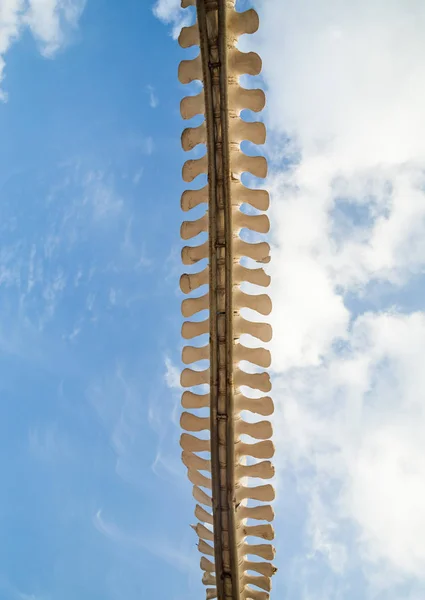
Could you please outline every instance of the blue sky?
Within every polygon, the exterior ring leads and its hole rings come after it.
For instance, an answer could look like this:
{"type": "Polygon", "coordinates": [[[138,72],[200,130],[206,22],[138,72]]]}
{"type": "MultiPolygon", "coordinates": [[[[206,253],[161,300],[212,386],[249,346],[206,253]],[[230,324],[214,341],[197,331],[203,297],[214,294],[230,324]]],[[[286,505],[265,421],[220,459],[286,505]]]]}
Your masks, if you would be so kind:
{"type": "MultiPolygon", "coordinates": [[[[182,127],[178,104],[187,91],[177,82],[177,63],[188,56],[173,38],[187,17],[176,1],[0,0],[0,411],[0,600],[134,600],[147,597],[192,600],[203,594],[195,536],[191,530],[194,505],[179,450],[180,261],[182,127]]],[[[380,0],[361,0],[354,11],[351,1],[271,0],[258,5],[262,29],[248,43],[263,56],[268,105],[264,118],[268,124],[273,258],[273,370],[275,403],[277,567],[273,597],[288,600],[422,600],[425,596],[425,490],[424,403],[425,315],[423,311],[425,254],[425,125],[424,8],[421,0],[395,0],[388,9],[380,0]]]]}

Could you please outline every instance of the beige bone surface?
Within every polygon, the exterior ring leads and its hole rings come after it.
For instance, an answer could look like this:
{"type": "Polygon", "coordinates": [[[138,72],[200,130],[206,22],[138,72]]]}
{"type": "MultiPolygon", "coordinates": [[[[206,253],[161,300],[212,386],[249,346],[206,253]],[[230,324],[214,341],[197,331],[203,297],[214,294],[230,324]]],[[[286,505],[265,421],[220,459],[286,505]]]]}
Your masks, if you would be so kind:
{"type": "Polygon", "coordinates": [[[182,98],[180,107],[181,117],[189,122],[195,116],[197,123],[188,122],[181,136],[182,150],[192,153],[183,165],[182,178],[193,186],[182,194],[181,207],[187,215],[181,226],[181,238],[189,242],[182,250],[182,262],[189,267],[180,279],[180,290],[187,296],[182,302],[182,338],[193,341],[182,348],[182,361],[186,366],[181,375],[183,413],[180,422],[185,433],[181,436],[182,460],[186,468],[196,502],[195,515],[199,522],[193,527],[197,535],[207,600],[268,600],[271,589],[271,578],[277,569],[270,563],[276,553],[270,541],[274,539],[272,502],[276,493],[270,481],[274,478],[272,428],[269,420],[256,420],[251,416],[270,417],[275,409],[272,398],[261,394],[271,392],[270,374],[260,371],[271,366],[271,354],[262,344],[272,340],[271,325],[246,317],[251,313],[267,317],[272,311],[271,297],[252,286],[269,287],[270,277],[262,266],[270,262],[270,246],[264,239],[270,228],[269,217],[263,213],[270,207],[267,190],[247,188],[241,181],[245,172],[263,180],[267,174],[267,160],[259,153],[255,156],[245,154],[240,147],[244,141],[257,145],[265,144],[266,129],[262,121],[242,118],[244,110],[259,112],[266,106],[264,90],[242,87],[239,80],[242,75],[258,76],[263,62],[255,52],[242,52],[237,46],[239,36],[256,32],[260,21],[255,10],[235,11],[235,0],[181,0],[182,8],[195,7],[196,20],[180,31],[179,42],[182,48],[200,47],[195,57],[181,62],[178,72],[179,82],[197,87],[195,81],[201,81],[202,92],[182,98]],[[201,188],[197,184],[199,175],[209,183],[201,188]],[[256,391],[252,398],[246,388],[256,391]],[[247,560],[252,556],[262,560],[247,560]]]}

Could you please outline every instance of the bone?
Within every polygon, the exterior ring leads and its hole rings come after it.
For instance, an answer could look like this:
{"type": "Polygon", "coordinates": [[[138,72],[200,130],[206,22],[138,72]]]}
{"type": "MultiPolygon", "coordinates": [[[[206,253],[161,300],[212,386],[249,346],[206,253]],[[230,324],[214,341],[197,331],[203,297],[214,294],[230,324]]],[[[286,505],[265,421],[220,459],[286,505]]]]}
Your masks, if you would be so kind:
{"type": "Polygon", "coordinates": [[[209,408],[210,404],[210,394],[195,394],[192,392],[184,392],[182,396],[182,404],[183,408],[193,409],[200,408],[209,408]]]}
{"type": "Polygon", "coordinates": [[[241,229],[246,228],[259,233],[265,234],[269,232],[270,226],[270,221],[266,215],[248,215],[239,210],[233,215],[233,220],[234,226],[241,229]]]}
{"type": "Polygon", "coordinates": [[[269,593],[262,591],[252,589],[247,584],[242,592],[242,595],[245,600],[269,600],[270,596],[269,593]]]}
{"type": "MultiPolygon", "coordinates": [[[[261,294],[257,295],[247,294],[239,289],[235,289],[233,297],[235,308],[248,308],[253,310],[265,316],[269,315],[272,310],[272,303],[270,297],[266,294],[261,294]]],[[[183,315],[186,316],[191,316],[189,315],[183,315]]]]}
{"type": "Polygon", "coordinates": [[[199,432],[205,430],[209,430],[210,426],[210,422],[209,418],[205,418],[197,416],[187,412],[183,412],[181,416],[180,423],[182,429],[192,432],[199,432]]]}
{"type": "Polygon", "coordinates": [[[267,372],[259,373],[247,373],[237,368],[234,373],[234,378],[235,386],[238,388],[242,386],[247,386],[254,389],[257,389],[263,392],[269,392],[271,389],[271,383],[270,376],[267,372]]]}
{"type": "Polygon", "coordinates": [[[195,322],[187,321],[183,323],[181,332],[184,339],[192,339],[201,335],[209,333],[210,324],[208,319],[200,322],[195,322]]]}
{"type": "Polygon", "coordinates": [[[203,540],[201,539],[198,544],[198,549],[201,553],[206,555],[209,556],[214,556],[214,547],[211,546],[203,540]]]}
{"type": "Polygon", "coordinates": [[[208,231],[208,215],[206,214],[199,219],[192,221],[185,221],[182,223],[180,232],[182,239],[187,240],[197,236],[201,233],[208,231]]]}
{"type": "MultiPolygon", "coordinates": [[[[244,53],[236,48],[232,48],[229,52],[228,57],[228,73],[234,76],[247,75],[255,76],[261,74],[262,64],[261,59],[257,53],[253,52],[244,53]]],[[[186,81],[179,80],[183,83],[186,83],[186,81]]]]}
{"type": "Polygon", "coordinates": [[[265,521],[270,522],[274,520],[274,511],[271,505],[266,505],[251,507],[240,505],[237,512],[238,519],[249,519],[265,521]]]}
{"type": "Polygon", "coordinates": [[[258,210],[264,211],[268,210],[270,203],[269,193],[265,190],[247,188],[238,180],[232,182],[231,186],[232,192],[232,200],[234,204],[240,205],[244,203],[247,203],[258,210]]]}
{"type": "MultiPolygon", "coordinates": [[[[201,57],[199,54],[196,58],[189,60],[183,60],[180,64],[178,70],[178,78],[181,84],[188,84],[194,81],[198,80],[202,80],[202,64],[201,57]]],[[[238,60],[235,56],[236,62],[238,60]]]]}
{"type": "Polygon", "coordinates": [[[208,512],[203,508],[199,505],[196,505],[195,511],[195,515],[200,522],[205,522],[212,525],[213,523],[213,515],[208,512]]]}
{"type": "MultiPolygon", "coordinates": [[[[201,347],[197,347],[187,346],[183,348],[182,353],[182,360],[184,364],[189,364],[204,360],[209,360],[210,356],[210,349],[209,345],[201,347]]],[[[196,406],[196,408],[200,408],[202,406],[196,406]]]]}
{"type": "Polygon", "coordinates": [[[195,264],[200,261],[208,257],[209,251],[209,245],[207,241],[203,244],[198,246],[185,246],[182,250],[182,261],[184,265],[190,265],[195,264]]]}
{"type": "Polygon", "coordinates": [[[214,541],[214,536],[213,532],[200,523],[199,523],[195,525],[191,525],[192,529],[195,531],[199,538],[209,541],[214,541]]]}
{"type": "Polygon", "coordinates": [[[189,274],[183,274],[180,279],[180,288],[183,293],[188,294],[193,291],[204,285],[209,284],[209,267],[207,267],[202,271],[197,273],[189,274]]]}
{"type": "Polygon", "coordinates": [[[273,560],[276,552],[274,547],[272,545],[268,544],[250,545],[252,544],[243,544],[242,549],[242,554],[247,555],[245,556],[252,555],[258,556],[266,560],[273,560]]]}
{"type": "Polygon", "coordinates": [[[229,14],[228,24],[229,32],[235,36],[238,37],[244,34],[251,34],[255,33],[258,29],[259,25],[259,18],[257,13],[254,9],[250,9],[243,12],[230,11],[229,14]]]}
{"type": "Polygon", "coordinates": [[[263,576],[259,575],[251,575],[245,574],[243,578],[244,584],[248,584],[254,585],[260,588],[265,591],[270,592],[271,590],[271,581],[270,577],[263,576]]]}
{"type": "Polygon", "coordinates": [[[270,440],[266,440],[252,444],[247,444],[239,441],[236,446],[236,456],[249,456],[260,459],[269,459],[273,457],[275,452],[274,443],[270,440]]]}
{"type": "Polygon", "coordinates": [[[188,183],[192,182],[195,178],[202,174],[206,174],[208,170],[208,160],[207,155],[205,155],[198,159],[192,159],[185,162],[183,166],[182,173],[183,180],[188,183]]]}
{"type": "Polygon", "coordinates": [[[263,268],[259,268],[251,269],[245,267],[237,263],[234,268],[234,282],[237,284],[244,282],[250,283],[264,287],[269,287],[271,280],[270,276],[266,274],[263,268]]]}
{"type": "Polygon", "coordinates": [[[190,298],[183,300],[181,310],[183,317],[190,317],[204,310],[209,310],[209,295],[208,293],[203,296],[194,298],[190,298]]]}
{"type": "Polygon", "coordinates": [[[180,33],[178,40],[179,43],[182,48],[189,48],[196,45],[199,46],[200,42],[199,35],[199,31],[198,24],[196,23],[189,27],[183,27],[180,33]]]}
{"type": "Polygon", "coordinates": [[[193,496],[196,501],[210,508],[212,508],[212,501],[211,497],[198,487],[199,486],[194,485],[193,490],[193,496]]]}
{"type": "MultiPolygon", "coordinates": [[[[241,150],[237,149],[231,152],[231,172],[237,175],[247,172],[258,178],[266,178],[268,169],[267,160],[262,156],[249,156],[244,154],[241,150]]],[[[184,179],[184,181],[190,181],[193,179],[184,179]]]]}
{"type": "Polygon", "coordinates": [[[209,186],[207,185],[202,188],[194,190],[187,190],[182,194],[181,203],[181,207],[183,211],[188,211],[203,203],[208,203],[208,194],[209,186]]]}
{"type": "Polygon", "coordinates": [[[242,502],[242,500],[249,499],[256,500],[264,502],[269,502],[275,500],[275,491],[272,485],[268,484],[262,486],[248,487],[240,486],[236,491],[236,496],[237,502],[242,502]]]}
{"type": "Polygon", "coordinates": [[[257,478],[266,479],[272,479],[275,475],[275,469],[270,461],[265,461],[250,465],[241,465],[243,464],[237,466],[237,473],[240,478],[245,477],[257,478]]]}
{"type": "Polygon", "coordinates": [[[277,571],[276,567],[274,567],[271,563],[267,562],[244,561],[243,565],[244,571],[253,571],[261,574],[268,577],[272,577],[277,571]]]}
{"type": "Polygon", "coordinates": [[[215,571],[215,566],[214,562],[210,561],[206,557],[202,557],[200,561],[200,565],[201,569],[202,570],[208,573],[214,573],[215,571]]]}
{"type": "Polygon", "coordinates": [[[255,244],[248,243],[238,238],[235,240],[234,247],[234,251],[235,257],[239,258],[244,256],[252,259],[258,262],[263,263],[268,263],[270,260],[270,247],[267,242],[253,243],[255,244]]]}
{"type": "Polygon", "coordinates": [[[201,452],[210,451],[210,441],[208,440],[198,438],[195,436],[186,433],[182,433],[180,440],[180,445],[183,450],[191,452],[201,452]]]}
{"type": "Polygon", "coordinates": [[[249,122],[245,121],[238,116],[235,116],[229,120],[229,126],[230,136],[233,142],[241,142],[245,140],[257,145],[261,145],[265,143],[266,139],[266,129],[264,123],[260,122],[249,122]]]}
{"type": "Polygon", "coordinates": [[[245,537],[258,537],[270,541],[274,539],[275,535],[272,525],[268,524],[262,524],[260,525],[256,525],[252,526],[244,525],[241,529],[241,535],[245,537]]]}
{"type": "Polygon", "coordinates": [[[236,430],[238,435],[247,435],[252,437],[256,439],[266,440],[272,437],[273,431],[272,424],[268,421],[262,421],[254,423],[249,423],[241,419],[237,422],[236,426],[236,430]]]}
{"type": "Polygon", "coordinates": [[[264,91],[260,89],[249,89],[243,88],[238,84],[229,86],[229,108],[239,114],[243,110],[247,109],[256,112],[262,111],[266,103],[264,91]]]}
{"type": "Polygon", "coordinates": [[[239,336],[245,334],[250,335],[264,342],[269,342],[272,337],[272,329],[270,325],[266,323],[252,322],[247,320],[240,316],[239,316],[234,319],[234,327],[235,333],[239,336]]]}
{"type": "MultiPolygon", "coordinates": [[[[271,416],[274,412],[274,403],[270,397],[253,398],[249,398],[245,396],[241,393],[235,394],[235,407],[237,412],[244,411],[244,410],[263,416],[271,416]]],[[[199,408],[196,406],[191,407],[185,407],[188,408],[199,408]]]]}
{"type": "Polygon", "coordinates": [[[186,128],[183,132],[181,138],[181,144],[184,151],[189,151],[193,149],[200,144],[206,144],[207,140],[207,131],[205,121],[201,125],[195,128],[186,128]]]}
{"type": "Polygon", "coordinates": [[[188,472],[187,472],[189,480],[191,483],[197,486],[204,487],[210,490],[212,489],[212,485],[211,478],[208,478],[197,471],[192,469],[188,469],[188,472]]]}
{"type": "Polygon", "coordinates": [[[180,112],[183,119],[188,120],[200,114],[204,114],[205,110],[205,100],[204,93],[203,91],[197,95],[188,96],[183,98],[180,105],[180,112]]]}
{"type": "Polygon", "coordinates": [[[205,572],[203,575],[202,579],[202,583],[205,585],[216,585],[216,577],[210,573],[209,572],[205,572]]]}
{"type": "Polygon", "coordinates": [[[211,461],[204,459],[193,453],[186,451],[182,451],[182,461],[184,465],[188,468],[192,468],[200,471],[204,471],[211,472],[211,461]]]}
{"type": "Polygon", "coordinates": [[[182,371],[181,377],[181,387],[189,387],[206,384],[210,384],[210,370],[208,369],[201,371],[197,371],[187,368],[182,371]]]}
{"type": "Polygon", "coordinates": [[[234,346],[234,357],[236,361],[246,361],[254,364],[258,366],[266,368],[270,367],[271,361],[271,355],[269,350],[259,347],[255,348],[243,346],[240,342],[234,346]]]}

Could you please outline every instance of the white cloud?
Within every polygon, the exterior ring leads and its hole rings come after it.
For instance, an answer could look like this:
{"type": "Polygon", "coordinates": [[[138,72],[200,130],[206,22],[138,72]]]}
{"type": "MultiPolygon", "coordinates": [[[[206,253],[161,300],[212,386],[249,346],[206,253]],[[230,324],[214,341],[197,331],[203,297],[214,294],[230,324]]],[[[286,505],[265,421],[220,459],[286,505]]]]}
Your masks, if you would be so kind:
{"type": "Polygon", "coordinates": [[[333,571],[344,574],[359,563],[368,580],[367,599],[383,587],[386,600],[414,596],[425,584],[425,512],[424,409],[425,380],[421,366],[425,355],[425,314],[403,310],[407,285],[414,278],[422,277],[425,267],[425,61],[425,5],[419,0],[361,0],[354,5],[350,0],[275,0],[257,5],[261,16],[260,34],[250,42],[262,56],[268,93],[267,118],[273,151],[271,176],[273,240],[273,325],[275,334],[272,346],[276,382],[278,463],[281,470],[295,469],[300,492],[307,500],[310,515],[304,519],[310,535],[310,551],[325,556],[333,571]],[[402,309],[395,311],[382,300],[378,312],[371,312],[370,284],[379,289],[385,283],[402,309]],[[413,588],[399,593],[400,581],[413,588]]]}
{"type": "Polygon", "coordinates": [[[157,108],[157,107],[159,103],[154,86],[150,85],[145,86],[149,96],[149,104],[152,109],[157,108]]]}
{"type": "MultiPolygon", "coordinates": [[[[47,57],[51,57],[65,44],[69,30],[77,28],[80,17],[84,9],[86,0],[3,0],[0,4],[0,85],[4,79],[5,61],[5,56],[13,43],[18,39],[25,28],[29,30],[38,43],[42,54],[47,57]]],[[[7,100],[7,95],[0,87],[0,100],[7,100]]]]}
{"type": "Polygon", "coordinates": [[[170,358],[166,356],[165,359],[165,369],[166,367],[165,376],[165,381],[168,387],[173,390],[181,390],[180,379],[180,370],[173,362],[170,358]]]}
{"type": "Polygon", "coordinates": [[[172,24],[172,35],[174,39],[177,39],[182,27],[189,25],[191,22],[191,18],[190,11],[186,9],[181,9],[181,0],[157,0],[154,6],[153,11],[154,15],[160,20],[166,24],[172,24]]]}

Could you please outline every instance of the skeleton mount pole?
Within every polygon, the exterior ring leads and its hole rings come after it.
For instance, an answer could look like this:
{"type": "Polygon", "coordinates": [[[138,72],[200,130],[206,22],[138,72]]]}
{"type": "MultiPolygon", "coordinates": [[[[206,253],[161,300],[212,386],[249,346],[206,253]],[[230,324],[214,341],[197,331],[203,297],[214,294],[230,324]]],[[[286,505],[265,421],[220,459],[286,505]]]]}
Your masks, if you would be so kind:
{"type": "Polygon", "coordinates": [[[203,143],[208,150],[203,157],[186,161],[183,170],[183,180],[190,183],[199,175],[208,175],[208,183],[204,188],[188,190],[182,195],[182,209],[200,211],[203,204],[207,207],[202,217],[182,223],[181,234],[185,241],[207,232],[208,240],[197,246],[185,246],[182,251],[183,265],[194,265],[203,261],[207,264],[203,270],[181,276],[181,290],[192,295],[181,303],[183,316],[189,318],[204,310],[209,312],[208,319],[183,322],[182,333],[184,339],[199,338],[198,345],[184,347],[182,356],[184,364],[207,362],[207,370],[187,368],[182,372],[181,383],[184,388],[196,388],[183,392],[181,426],[187,432],[181,436],[182,458],[193,486],[193,495],[197,502],[195,514],[199,522],[194,528],[198,536],[204,582],[208,599],[229,600],[268,600],[271,587],[271,578],[276,569],[270,562],[275,555],[271,543],[248,543],[252,537],[265,541],[273,540],[273,510],[268,502],[273,501],[275,493],[272,484],[248,485],[249,478],[267,480],[274,476],[274,468],[270,461],[274,453],[271,424],[268,420],[258,421],[255,416],[270,416],[274,410],[272,399],[259,393],[271,390],[269,374],[260,370],[270,366],[270,353],[266,348],[241,343],[240,336],[249,336],[265,343],[269,342],[272,334],[270,325],[248,319],[240,313],[246,308],[266,316],[272,311],[269,295],[246,293],[250,285],[268,287],[270,278],[261,267],[251,265],[269,262],[269,246],[266,242],[248,243],[239,235],[242,229],[264,235],[269,229],[268,217],[262,213],[268,209],[269,199],[266,191],[247,188],[241,183],[241,175],[246,172],[263,179],[268,173],[265,157],[244,155],[240,147],[242,140],[263,145],[266,135],[264,123],[248,122],[240,118],[241,110],[261,111],[266,103],[263,90],[242,88],[238,82],[241,75],[258,75],[261,70],[261,59],[255,52],[243,53],[235,46],[240,35],[255,32],[258,27],[258,14],[252,9],[242,13],[235,10],[235,0],[182,0],[182,8],[196,7],[196,24],[182,29],[178,43],[185,48],[200,46],[200,52],[196,59],[181,61],[178,77],[183,85],[199,80],[204,84],[200,95],[183,98],[181,105],[182,118],[187,119],[203,114],[205,118],[201,126],[185,129],[182,135],[182,148],[188,151],[203,143]],[[240,369],[241,361],[251,363],[250,373],[240,369]],[[208,394],[195,393],[198,386],[208,387],[208,394]],[[204,296],[196,292],[202,286],[209,286],[204,296]],[[246,436],[258,441],[246,443],[246,436]],[[243,388],[251,388],[251,393],[244,394],[243,388]]]}

